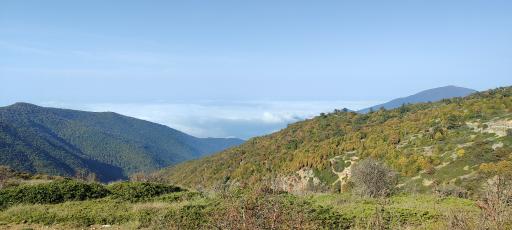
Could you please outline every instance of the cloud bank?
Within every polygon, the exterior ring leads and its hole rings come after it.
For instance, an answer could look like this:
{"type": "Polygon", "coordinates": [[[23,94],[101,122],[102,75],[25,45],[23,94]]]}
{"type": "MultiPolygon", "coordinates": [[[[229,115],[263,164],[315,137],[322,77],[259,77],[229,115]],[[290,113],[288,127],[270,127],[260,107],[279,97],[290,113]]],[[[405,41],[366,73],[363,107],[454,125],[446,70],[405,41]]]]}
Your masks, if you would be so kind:
{"type": "Polygon", "coordinates": [[[379,103],[375,101],[244,101],[238,102],[206,101],[191,103],[140,103],[116,103],[66,104],[55,102],[44,102],[44,106],[68,108],[99,112],[110,111],[162,124],[198,137],[236,137],[246,139],[256,136],[268,134],[279,130],[291,123],[315,116],[322,112],[328,112],[346,107],[355,110],[379,103]]]}

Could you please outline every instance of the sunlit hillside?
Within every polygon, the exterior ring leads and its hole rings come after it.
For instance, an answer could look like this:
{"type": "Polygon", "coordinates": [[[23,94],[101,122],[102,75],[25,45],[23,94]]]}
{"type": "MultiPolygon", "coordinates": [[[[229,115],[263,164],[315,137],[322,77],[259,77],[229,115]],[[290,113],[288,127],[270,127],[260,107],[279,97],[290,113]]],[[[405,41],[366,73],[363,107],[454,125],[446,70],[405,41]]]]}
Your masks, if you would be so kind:
{"type": "Polygon", "coordinates": [[[290,192],[323,191],[338,192],[350,188],[349,178],[350,166],[362,159],[370,157],[380,159],[400,173],[399,188],[404,191],[415,192],[430,192],[441,186],[455,186],[472,195],[481,188],[481,184],[487,177],[480,173],[487,165],[511,161],[512,141],[512,87],[506,87],[479,93],[463,98],[456,98],[434,103],[408,105],[392,110],[381,110],[368,114],[360,114],[337,110],[329,114],[322,114],[316,118],[296,123],[277,133],[252,139],[240,146],[202,159],[186,162],[164,170],[161,175],[170,182],[190,187],[213,187],[223,184],[252,184],[270,181],[273,185],[290,192]]]}

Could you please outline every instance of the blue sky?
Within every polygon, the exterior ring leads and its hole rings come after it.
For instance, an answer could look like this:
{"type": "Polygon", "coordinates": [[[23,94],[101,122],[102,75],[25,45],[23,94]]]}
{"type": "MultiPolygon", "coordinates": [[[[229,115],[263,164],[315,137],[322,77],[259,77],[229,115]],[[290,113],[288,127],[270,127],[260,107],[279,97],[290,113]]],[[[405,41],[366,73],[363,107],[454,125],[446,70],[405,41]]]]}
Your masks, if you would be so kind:
{"type": "Polygon", "coordinates": [[[0,2],[0,106],[22,101],[39,104],[97,111],[109,110],[162,123],[199,136],[237,136],[246,138],[276,130],[297,119],[342,107],[358,108],[439,86],[456,85],[482,90],[512,83],[512,2],[487,0],[441,1],[412,0],[396,1],[180,1],[52,1],[15,1],[5,0],[0,2]]]}

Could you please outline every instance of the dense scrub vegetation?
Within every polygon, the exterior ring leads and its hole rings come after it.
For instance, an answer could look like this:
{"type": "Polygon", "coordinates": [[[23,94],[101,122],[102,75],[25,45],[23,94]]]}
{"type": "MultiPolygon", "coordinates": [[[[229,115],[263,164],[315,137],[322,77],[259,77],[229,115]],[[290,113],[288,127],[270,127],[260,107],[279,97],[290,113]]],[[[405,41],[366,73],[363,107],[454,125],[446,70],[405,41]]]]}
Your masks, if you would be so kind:
{"type": "Polygon", "coordinates": [[[301,191],[343,191],[350,183],[345,183],[339,175],[353,163],[369,157],[380,160],[400,174],[399,187],[402,192],[432,192],[445,190],[450,187],[467,196],[477,195],[482,188],[483,184],[491,175],[483,173],[481,168],[488,164],[495,164],[512,161],[512,138],[510,134],[512,126],[512,87],[506,87],[474,94],[464,98],[447,99],[439,102],[407,105],[391,110],[381,110],[366,114],[361,114],[340,110],[290,125],[285,129],[273,134],[251,139],[242,145],[211,156],[173,166],[161,172],[160,176],[167,181],[189,187],[210,188],[225,184],[255,184],[270,180],[284,180],[293,185],[302,178],[307,177],[301,185],[301,191]]]}
{"type": "Polygon", "coordinates": [[[143,182],[117,182],[119,183],[114,183],[107,186],[108,190],[109,190],[112,197],[118,199],[125,200],[133,202],[137,201],[141,201],[150,198],[164,194],[182,191],[180,187],[169,185],[153,183],[143,182]]]}
{"type": "Polygon", "coordinates": [[[107,196],[110,192],[103,186],[96,183],[86,183],[68,179],[58,180],[46,183],[32,185],[28,184],[7,188],[0,190],[0,207],[5,207],[20,203],[35,204],[50,204],[61,203],[67,201],[75,201],[100,198],[107,196]]]}
{"type": "MultiPolygon", "coordinates": [[[[157,188],[163,188],[167,185],[122,182],[122,188],[133,188],[143,195],[134,200],[127,196],[115,196],[111,193],[103,197],[61,200],[57,202],[42,202],[38,199],[2,208],[0,212],[0,228],[41,228],[46,225],[54,229],[82,229],[86,227],[97,228],[106,225],[122,229],[340,229],[509,229],[512,225],[511,206],[499,206],[507,203],[495,203],[491,197],[485,200],[489,206],[481,206],[484,199],[476,201],[461,198],[426,195],[396,195],[385,198],[370,198],[353,195],[349,193],[339,194],[312,194],[305,196],[299,196],[273,190],[266,186],[239,187],[221,188],[216,191],[205,192],[175,191],[168,190],[160,195],[150,192],[157,188]],[[506,208],[499,213],[492,211],[501,207],[506,208]]],[[[75,186],[66,190],[70,195],[79,193],[82,189],[75,186]]],[[[28,186],[21,187],[35,189],[38,185],[28,186]]],[[[109,184],[108,189],[116,187],[109,184]]],[[[74,182],[83,185],[87,183],[81,182],[74,182]]]]}
{"type": "Polygon", "coordinates": [[[165,126],[112,113],[97,113],[60,109],[46,108],[24,103],[19,103],[9,106],[0,108],[0,165],[10,165],[13,169],[26,172],[94,179],[102,181],[112,181],[127,178],[130,174],[141,171],[149,172],[173,164],[186,160],[195,158],[224,149],[243,142],[237,139],[196,138],[165,126]]]}

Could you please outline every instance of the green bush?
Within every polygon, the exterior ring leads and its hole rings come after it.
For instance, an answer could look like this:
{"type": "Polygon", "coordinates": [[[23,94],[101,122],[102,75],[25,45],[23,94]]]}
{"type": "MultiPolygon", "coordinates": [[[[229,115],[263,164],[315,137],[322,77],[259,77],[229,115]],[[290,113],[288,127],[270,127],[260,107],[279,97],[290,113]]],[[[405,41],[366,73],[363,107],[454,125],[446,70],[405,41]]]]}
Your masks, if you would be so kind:
{"type": "Polygon", "coordinates": [[[209,220],[207,214],[207,206],[200,204],[189,204],[185,205],[177,210],[171,210],[165,215],[164,219],[166,224],[168,228],[173,229],[175,228],[180,229],[204,229],[208,228],[209,220]]]}
{"type": "Polygon", "coordinates": [[[108,224],[113,225],[126,223],[134,219],[133,207],[128,202],[106,199],[96,199],[98,200],[76,201],[68,202],[57,204],[27,204],[14,206],[0,212],[0,220],[4,223],[9,223],[18,224],[23,223],[27,224],[58,225],[69,225],[71,229],[76,229],[71,227],[84,227],[96,224],[101,225],[108,224]]]}
{"type": "Polygon", "coordinates": [[[469,192],[465,189],[461,187],[454,185],[450,184],[446,184],[436,187],[434,190],[435,194],[439,196],[440,197],[449,197],[449,196],[461,198],[468,198],[469,194],[469,192]]]}
{"type": "Polygon", "coordinates": [[[198,192],[184,191],[179,191],[181,192],[176,192],[163,195],[156,198],[155,199],[156,201],[173,202],[178,202],[191,200],[197,198],[203,197],[203,195],[202,194],[198,192]]]}
{"type": "Polygon", "coordinates": [[[134,202],[147,200],[154,197],[165,194],[170,193],[183,191],[183,189],[176,186],[157,183],[141,182],[120,182],[118,183],[114,183],[107,186],[108,189],[112,195],[113,198],[118,199],[134,202]]]}
{"type": "Polygon", "coordinates": [[[107,189],[100,184],[94,183],[88,183],[67,179],[40,184],[32,185],[24,185],[0,190],[0,207],[4,208],[11,205],[20,203],[33,204],[50,204],[61,203],[67,201],[76,201],[101,198],[107,196],[109,193],[107,189]]]}
{"type": "Polygon", "coordinates": [[[305,209],[309,212],[308,215],[309,221],[317,223],[315,224],[321,228],[319,229],[350,229],[352,220],[348,217],[345,216],[329,207],[317,207],[315,208],[311,205],[305,209]]]}

